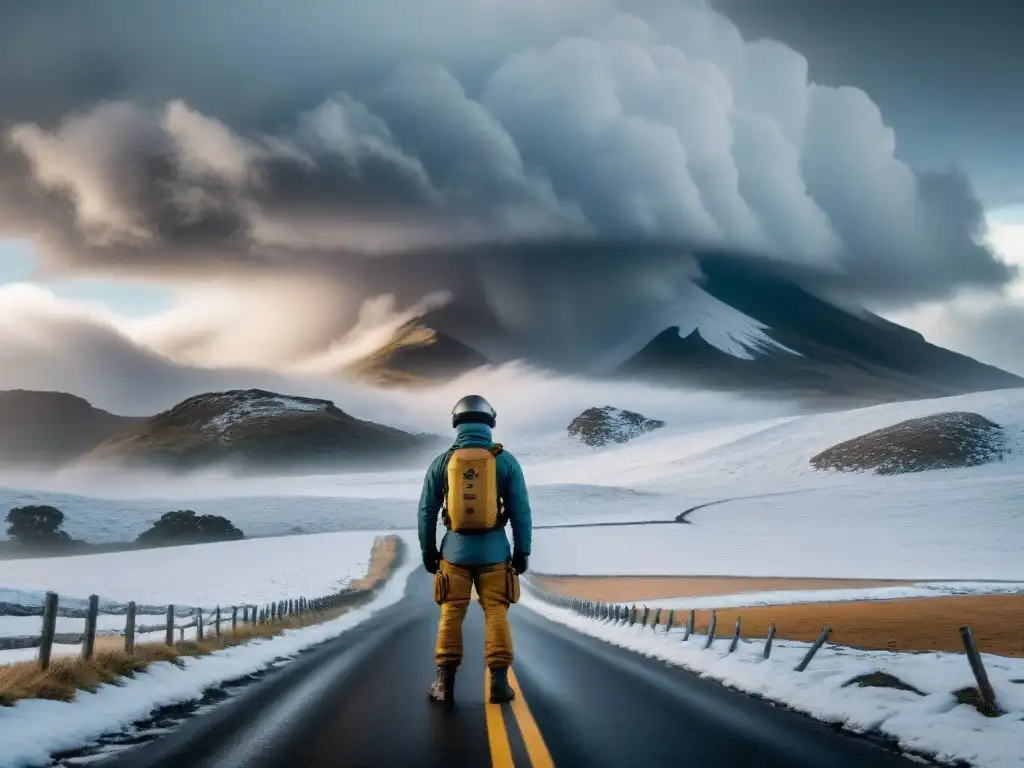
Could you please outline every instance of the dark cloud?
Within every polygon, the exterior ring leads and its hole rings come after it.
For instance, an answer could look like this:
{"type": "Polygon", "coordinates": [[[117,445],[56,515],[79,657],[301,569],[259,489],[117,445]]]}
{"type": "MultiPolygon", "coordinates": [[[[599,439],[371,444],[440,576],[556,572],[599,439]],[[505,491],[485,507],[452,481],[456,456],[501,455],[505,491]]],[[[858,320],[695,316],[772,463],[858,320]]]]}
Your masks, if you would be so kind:
{"type": "Polygon", "coordinates": [[[674,286],[693,276],[691,250],[713,246],[773,256],[874,302],[907,302],[947,296],[962,286],[998,286],[1013,274],[974,240],[981,212],[967,180],[956,172],[915,172],[894,157],[895,139],[875,104],[860,90],[809,85],[804,57],[771,40],[747,44],[730,22],[698,1],[615,3],[601,0],[404,3],[308,0],[283,6],[268,1],[134,5],[98,0],[72,8],[26,4],[0,11],[0,47],[8,64],[0,74],[0,231],[36,238],[43,259],[66,270],[137,271],[182,279],[214,275],[244,281],[259,273],[333,280],[338,288],[317,293],[324,304],[296,309],[324,317],[294,348],[308,350],[341,333],[367,297],[390,292],[405,308],[433,290],[450,290],[463,305],[483,304],[490,319],[552,355],[593,350],[625,323],[641,325],[674,298],[674,286]]]}
{"type": "Polygon", "coordinates": [[[988,208],[1024,201],[1024,182],[1018,169],[1024,166],[1024,100],[1020,99],[1020,72],[1024,71],[1024,49],[1019,42],[1024,23],[1024,5],[1018,0],[987,0],[975,3],[952,0],[855,0],[712,0],[712,5],[730,17],[747,38],[766,37],[783,41],[808,58],[810,79],[829,86],[854,85],[868,92],[898,133],[897,155],[919,167],[944,167],[952,158],[965,168],[988,208]]]}

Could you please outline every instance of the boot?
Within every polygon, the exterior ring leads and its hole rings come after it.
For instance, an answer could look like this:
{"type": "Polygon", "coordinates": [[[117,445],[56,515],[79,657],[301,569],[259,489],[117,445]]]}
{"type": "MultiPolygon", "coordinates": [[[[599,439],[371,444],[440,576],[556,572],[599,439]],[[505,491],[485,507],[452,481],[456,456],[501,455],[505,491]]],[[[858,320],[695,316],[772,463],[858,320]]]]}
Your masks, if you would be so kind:
{"type": "Polygon", "coordinates": [[[437,676],[435,680],[431,685],[429,689],[429,697],[436,702],[451,705],[454,701],[454,688],[456,667],[449,664],[442,664],[437,666],[437,676]]]}
{"type": "Polygon", "coordinates": [[[490,703],[504,703],[511,702],[515,697],[515,692],[508,682],[508,668],[490,668],[490,703]]]}

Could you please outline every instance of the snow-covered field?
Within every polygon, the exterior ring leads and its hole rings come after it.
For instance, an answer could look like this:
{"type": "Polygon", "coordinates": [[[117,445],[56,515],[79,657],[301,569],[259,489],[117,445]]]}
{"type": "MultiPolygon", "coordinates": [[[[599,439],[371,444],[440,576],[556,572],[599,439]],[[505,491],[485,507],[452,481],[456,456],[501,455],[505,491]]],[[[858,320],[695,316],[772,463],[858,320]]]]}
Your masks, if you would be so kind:
{"type": "MultiPolygon", "coordinates": [[[[0,768],[20,768],[27,765],[47,765],[52,753],[91,742],[103,734],[146,718],[155,708],[200,698],[204,689],[224,681],[240,678],[260,670],[276,659],[292,656],[302,650],[338,635],[402,598],[409,574],[419,566],[418,558],[410,558],[397,571],[373,601],[334,620],[305,628],[286,630],[282,635],[266,640],[258,640],[201,657],[184,659],[184,670],[165,662],[152,665],[144,675],[124,680],[117,686],[102,686],[94,693],[82,693],[72,702],[25,700],[5,709],[0,720],[0,768]]],[[[348,661],[342,656],[339,663],[348,661]]]]}
{"type": "Polygon", "coordinates": [[[982,655],[1004,716],[988,719],[971,706],[958,704],[951,692],[976,685],[964,654],[865,651],[826,644],[802,673],[792,669],[804,657],[810,644],[776,640],[769,660],[762,659],[763,641],[740,642],[736,651],[728,655],[729,638],[718,639],[710,650],[702,650],[707,636],[693,635],[683,644],[681,630],[668,632],[617,625],[582,617],[566,609],[542,601],[524,590],[521,603],[553,620],[610,643],[685,668],[738,689],[759,695],[856,732],[880,732],[899,741],[902,749],[932,755],[947,762],[960,759],[989,768],[1022,768],[1024,757],[1024,660],[982,655]],[[843,685],[853,678],[876,671],[890,674],[924,694],[894,689],[843,685]]]}
{"type": "MultiPolygon", "coordinates": [[[[927,401],[893,404],[855,411],[773,420],[761,424],[733,426],[697,435],[663,429],[622,446],[602,450],[589,461],[572,459],[576,479],[596,487],[603,483],[658,494],[653,504],[618,505],[617,519],[664,519],[698,504],[734,499],[693,512],[690,524],[545,530],[536,532],[531,566],[535,572],[571,574],[669,574],[937,579],[1024,580],[1024,506],[1020,490],[1024,485],[1024,390],[1012,390],[927,401]],[[883,477],[862,473],[823,473],[811,469],[808,458],[836,443],[908,418],[949,410],[968,410],[980,413],[1006,428],[1013,453],[1006,461],[980,467],[883,477]]],[[[564,461],[526,468],[534,484],[570,474],[564,461]]],[[[550,513],[540,522],[552,522],[550,513]]]]}
{"type": "MultiPolygon", "coordinates": [[[[625,398],[610,405],[634,408],[652,418],[665,418],[668,426],[621,445],[594,450],[570,441],[563,430],[544,429],[507,441],[500,427],[495,434],[521,461],[527,475],[536,526],[608,521],[672,520],[679,513],[698,504],[730,500],[692,513],[691,524],[618,528],[535,530],[532,563],[536,572],[583,574],[718,574],[764,576],[878,577],[911,579],[1024,579],[1024,506],[1019,489],[1024,486],[1024,390],[1005,390],[936,400],[889,404],[859,410],[804,416],[780,415],[779,407],[755,407],[744,401],[731,410],[697,392],[693,407],[672,418],[668,401],[653,400],[645,406],[625,398]],[[893,477],[815,471],[809,457],[836,443],[908,418],[949,410],[978,412],[1006,428],[1014,452],[1006,461],[988,466],[893,477]]],[[[307,531],[413,529],[424,468],[403,471],[210,483],[207,497],[197,498],[200,481],[167,489],[160,499],[97,498],[31,490],[0,490],[0,506],[37,502],[53,503],[67,513],[67,531],[96,541],[134,538],[164,511],[182,507],[225,515],[251,536],[286,533],[296,525],[307,531]]]]}
{"type": "MultiPolygon", "coordinates": [[[[65,607],[81,607],[90,593],[98,595],[103,603],[126,603],[132,599],[141,605],[201,606],[208,611],[217,605],[259,605],[283,599],[320,596],[336,591],[367,574],[375,532],[354,531],[326,534],[256,539],[179,547],[72,557],[0,561],[0,600],[27,606],[41,605],[46,590],[56,591],[65,607]]],[[[0,636],[34,635],[40,631],[40,617],[0,616],[0,636]]],[[[125,615],[99,614],[98,630],[124,630],[125,615]]],[[[36,657],[36,649],[0,650],[0,664],[36,657]]],[[[60,617],[57,632],[82,632],[84,619],[60,617]]],[[[163,624],[165,614],[137,616],[137,626],[163,624]]],[[[55,655],[75,654],[80,650],[78,645],[57,645],[55,655]]]]}

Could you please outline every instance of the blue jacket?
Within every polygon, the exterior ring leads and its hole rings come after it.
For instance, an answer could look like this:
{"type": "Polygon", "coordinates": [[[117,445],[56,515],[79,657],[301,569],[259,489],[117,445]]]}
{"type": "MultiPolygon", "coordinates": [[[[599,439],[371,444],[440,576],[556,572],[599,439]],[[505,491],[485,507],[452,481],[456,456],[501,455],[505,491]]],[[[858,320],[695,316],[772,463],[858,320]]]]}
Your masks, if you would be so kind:
{"type": "MultiPolygon", "coordinates": [[[[516,551],[528,555],[531,550],[532,529],[531,510],[523,471],[517,460],[505,449],[496,458],[496,472],[499,491],[510,522],[516,551]]],[[[482,534],[462,535],[446,531],[440,546],[441,556],[449,562],[460,565],[478,565],[502,562],[511,556],[509,542],[503,529],[482,534]]],[[[437,520],[443,502],[444,476],[447,469],[445,452],[435,458],[427,470],[421,493],[418,515],[418,530],[420,547],[424,555],[435,550],[437,520]]],[[[484,424],[471,423],[458,425],[454,447],[489,447],[493,445],[491,429],[484,424]]]]}

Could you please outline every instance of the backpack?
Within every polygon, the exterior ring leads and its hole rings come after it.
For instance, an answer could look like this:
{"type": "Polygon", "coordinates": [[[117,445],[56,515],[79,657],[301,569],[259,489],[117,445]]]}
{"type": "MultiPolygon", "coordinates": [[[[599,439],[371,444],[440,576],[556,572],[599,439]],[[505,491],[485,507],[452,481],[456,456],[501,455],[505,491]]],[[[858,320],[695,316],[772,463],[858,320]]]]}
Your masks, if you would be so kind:
{"type": "Polygon", "coordinates": [[[444,502],[442,517],[445,527],[456,533],[467,535],[480,534],[502,529],[507,522],[498,487],[496,465],[496,458],[503,450],[502,444],[496,444],[489,448],[473,447],[454,448],[449,452],[444,479],[444,502]]]}

